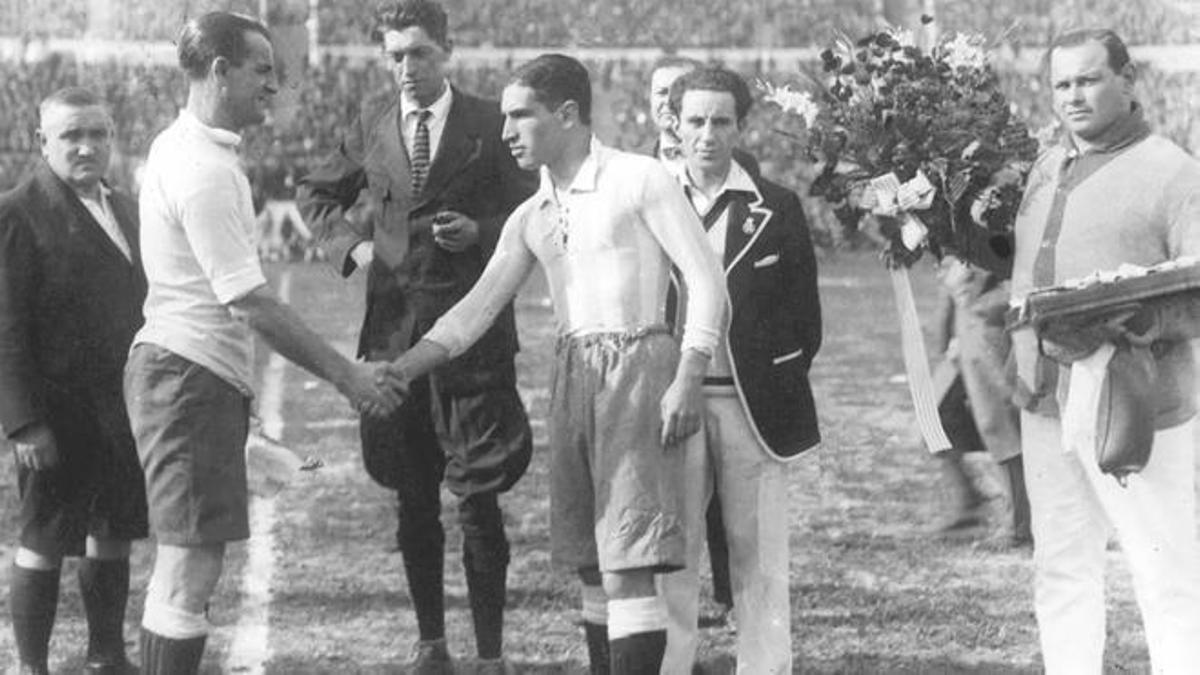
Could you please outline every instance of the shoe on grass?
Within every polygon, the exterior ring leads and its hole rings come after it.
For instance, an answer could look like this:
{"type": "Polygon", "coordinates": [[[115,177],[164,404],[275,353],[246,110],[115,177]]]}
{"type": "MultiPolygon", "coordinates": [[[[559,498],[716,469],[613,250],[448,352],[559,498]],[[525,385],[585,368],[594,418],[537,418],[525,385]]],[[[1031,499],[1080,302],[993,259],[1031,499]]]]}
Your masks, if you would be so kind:
{"type": "Polygon", "coordinates": [[[139,667],[132,663],[127,658],[123,657],[118,661],[113,662],[101,661],[94,661],[90,660],[85,663],[83,672],[87,675],[137,675],[140,671],[139,667]]]}
{"type": "Polygon", "coordinates": [[[445,638],[434,640],[419,640],[414,647],[414,654],[409,666],[409,671],[415,675],[454,675],[453,661],[448,651],[445,638]]]}

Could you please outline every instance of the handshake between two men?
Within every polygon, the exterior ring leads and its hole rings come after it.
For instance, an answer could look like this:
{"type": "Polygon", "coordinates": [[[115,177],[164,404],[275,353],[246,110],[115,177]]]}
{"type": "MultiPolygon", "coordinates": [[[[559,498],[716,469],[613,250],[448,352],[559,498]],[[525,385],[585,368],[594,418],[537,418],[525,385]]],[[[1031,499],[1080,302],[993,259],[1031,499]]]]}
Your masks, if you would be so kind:
{"type": "Polygon", "coordinates": [[[372,362],[356,365],[356,375],[347,387],[339,387],[357,412],[374,417],[385,417],[396,411],[409,396],[411,380],[429,372],[435,367],[449,359],[449,354],[444,347],[428,340],[422,340],[392,362],[372,362]]]}

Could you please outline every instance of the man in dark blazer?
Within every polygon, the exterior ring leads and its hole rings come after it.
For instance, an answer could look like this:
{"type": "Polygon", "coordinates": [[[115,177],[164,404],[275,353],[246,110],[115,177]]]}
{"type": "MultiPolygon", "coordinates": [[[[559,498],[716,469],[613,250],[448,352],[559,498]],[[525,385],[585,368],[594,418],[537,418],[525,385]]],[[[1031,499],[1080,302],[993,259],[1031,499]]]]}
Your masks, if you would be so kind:
{"type": "MultiPolygon", "coordinates": [[[[347,276],[357,267],[368,268],[366,313],[358,353],[371,360],[393,360],[417,342],[438,317],[471,289],[490,256],[507,215],[536,189],[536,175],[521,171],[499,139],[502,122],[497,102],[479,99],[449,85],[444,70],[451,50],[445,11],[432,0],[402,0],[381,10],[375,32],[401,93],[367,101],[335,153],[300,183],[299,200],[303,215],[339,272],[347,276]],[[351,224],[345,214],[365,189],[375,214],[370,222],[351,224]]],[[[459,517],[464,537],[463,559],[480,658],[500,667],[502,618],[509,551],[497,495],[511,488],[527,467],[532,447],[528,420],[515,387],[514,355],[518,344],[511,304],[473,349],[413,383],[412,396],[397,414],[381,421],[363,418],[361,432],[366,469],[378,483],[397,490],[399,499],[398,537],[420,630],[416,662],[423,672],[450,672],[443,625],[443,530],[440,520],[439,488],[444,472],[447,485],[459,498],[459,517]]]]}
{"type": "Polygon", "coordinates": [[[716,350],[705,380],[706,416],[704,431],[688,449],[688,485],[697,488],[687,495],[689,564],[685,570],[661,577],[671,617],[664,673],[691,673],[696,649],[699,541],[709,494],[719,493],[729,549],[739,673],[790,673],[793,669],[790,637],[787,464],[818,443],[820,436],[808,371],[821,342],[821,318],[814,251],[801,205],[795,193],[760,177],[754,177],[734,160],[733,151],[753,100],[747,85],[739,75],[720,68],[702,68],[686,73],[672,85],[671,94],[684,161],[675,165],[677,178],[705,224],[709,242],[723,262],[731,314],[723,345],[716,350]]]}
{"type": "Polygon", "coordinates": [[[48,646],[56,611],[62,557],[84,555],[77,572],[89,631],[86,673],[132,673],[124,652],[123,626],[129,585],[130,541],[148,536],[145,489],[122,394],[123,369],[133,336],[141,325],[146,283],[138,252],[138,208],[132,198],[110,188],[102,179],[110,158],[112,119],[100,100],[86,89],[70,88],[53,93],[41,103],[38,136],[43,157],[24,181],[0,198],[0,427],[16,458],[20,499],[19,542],[10,576],[10,608],[21,673],[47,673],[48,646]]]}

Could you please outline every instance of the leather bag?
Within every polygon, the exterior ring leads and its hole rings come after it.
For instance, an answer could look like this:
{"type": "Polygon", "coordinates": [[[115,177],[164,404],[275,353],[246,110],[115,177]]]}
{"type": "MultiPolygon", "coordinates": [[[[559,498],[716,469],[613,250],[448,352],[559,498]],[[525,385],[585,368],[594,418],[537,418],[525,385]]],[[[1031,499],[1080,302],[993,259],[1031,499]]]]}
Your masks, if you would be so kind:
{"type": "Polygon", "coordinates": [[[1101,472],[1114,476],[1123,486],[1127,476],[1143,469],[1149,461],[1155,430],[1155,387],[1157,375],[1157,365],[1149,348],[1119,344],[1107,366],[1107,373],[1100,393],[1096,421],[1096,456],[1101,472]]]}

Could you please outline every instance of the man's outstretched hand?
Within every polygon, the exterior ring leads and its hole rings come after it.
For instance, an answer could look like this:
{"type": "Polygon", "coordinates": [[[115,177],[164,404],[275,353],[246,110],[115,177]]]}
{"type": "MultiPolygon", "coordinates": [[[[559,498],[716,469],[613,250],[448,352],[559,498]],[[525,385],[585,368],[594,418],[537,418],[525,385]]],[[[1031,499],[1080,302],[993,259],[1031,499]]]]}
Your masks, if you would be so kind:
{"type": "Polygon", "coordinates": [[[403,355],[397,361],[382,365],[376,373],[375,385],[380,388],[385,389],[405,398],[409,397],[411,378],[406,371],[403,355]]]}
{"type": "Polygon", "coordinates": [[[406,397],[407,391],[377,385],[382,375],[389,365],[385,363],[356,363],[351,366],[351,375],[340,389],[358,413],[375,417],[382,417],[392,414],[402,405],[406,397]]]}
{"type": "Polygon", "coordinates": [[[410,395],[411,382],[416,378],[427,374],[435,368],[449,360],[449,353],[447,349],[436,343],[423,338],[392,362],[375,364],[372,382],[374,388],[387,394],[390,399],[406,400],[410,395]]]}

